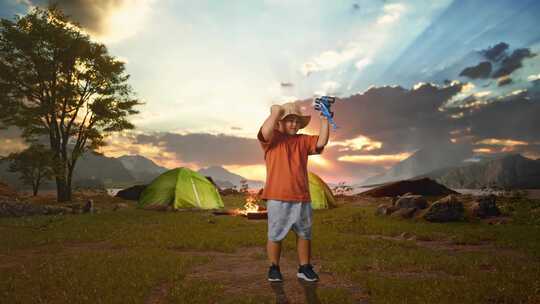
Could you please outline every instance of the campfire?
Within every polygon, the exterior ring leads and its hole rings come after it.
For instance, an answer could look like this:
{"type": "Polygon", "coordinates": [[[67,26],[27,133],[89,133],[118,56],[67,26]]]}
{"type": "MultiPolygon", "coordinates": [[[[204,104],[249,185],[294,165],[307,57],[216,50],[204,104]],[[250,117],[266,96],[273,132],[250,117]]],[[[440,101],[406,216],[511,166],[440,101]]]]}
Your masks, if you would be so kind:
{"type": "Polygon", "coordinates": [[[225,211],[226,212],[214,212],[214,214],[219,215],[226,215],[243,216],[249,219],[267,219],[267,213],[266,209],[258,204],[259,199],[256,193],[247,192],[245,203],[243,207],[225,211]]]}

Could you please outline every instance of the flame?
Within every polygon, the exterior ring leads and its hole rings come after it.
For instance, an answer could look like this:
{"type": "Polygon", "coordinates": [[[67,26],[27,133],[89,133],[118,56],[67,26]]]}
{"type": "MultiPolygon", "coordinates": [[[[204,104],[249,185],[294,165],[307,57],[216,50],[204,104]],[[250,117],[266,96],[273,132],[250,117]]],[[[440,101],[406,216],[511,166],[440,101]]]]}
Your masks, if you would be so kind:
{"type": "Polygon", "coordinates": [[[246,198],[246,202],[242,208],[243,209],[238,208],[234,210],[237,215],[242,215],[247,216],[248,213],[256,213],[260,211],[262,211],[263,208],[259,205],[257,204],[258,200],[257,196],[254,194],[249,194],[246,198]]]}

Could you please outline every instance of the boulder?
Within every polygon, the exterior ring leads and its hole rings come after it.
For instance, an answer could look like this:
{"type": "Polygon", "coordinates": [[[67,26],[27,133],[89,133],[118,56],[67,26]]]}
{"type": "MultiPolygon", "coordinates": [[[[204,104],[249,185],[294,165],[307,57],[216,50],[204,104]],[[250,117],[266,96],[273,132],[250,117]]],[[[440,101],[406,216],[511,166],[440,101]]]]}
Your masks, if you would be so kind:
{"type": "Polygon", "coordinates": [[[399,209],[398,207],[388,204],[380,204],[377,208],[375,212],[375,215],[389,215],[399,209]]]}
{"type": "Polygon", "coordinates": [[[410,195],[403,196],[398,199],[395,203],[396,206],[400,208],[409,208],[424,209],[428,207],[429,206],[427,201],[423,196],[419,195],[412,195],[408,194],[410,195]]]}
{"type": "Polygon", "coordinates": [[[422,217],[428,221],[433,222],[440,222],[459,221],[464,218],[464,208],[462,202],[459,201],[455,195],[449,195],[433,203],[427,210],[422,217]]]}
{"type": "Polygon", "coordinates": [[[137,185],[118,191],[118,193],[114,196],[127,200],[131,200],[138,201],[139,198],[142,192],[147,186],[148,185],[137,185]]]}
{"type": "Polygon", "coordinates": [[[92,199],[89,199],[82,208],[82,213],[94,213],[94,203],[92,199]]]}
{"type": "Polygon", "coordinates": [[[55,206],[33,204],[25,202],[20,202],[0,201],[0,217],[17,217],[37,215],[68,214],[72,212],[70,208],[55,206]]]}
{"type": "Polygon", "coordinates": [[[407,218],[411,218],[418,209],[413,207],[414,208],[409,208],[405,207],[407,208],[401,208],[397,210],[390,215],[392,217],[407,218]]]}
{"type": "Polygon", "coordinates": [[[483,218],[502,215],[496,204],[496,195],[488,195],[490,196],[485,196],[477,198],[472,204],[471,208],[473,216],[483,218]]]}
{"type": "Polygon", "coordinates": [[[421,178],[419,179],[404,180],[385,184],[361,193],[362,196],[381,197],[390,197],[401,196],[408,193],[417,195],[434,196],[439,196],[452,194],[456,194],[458,193],[444,186],[429,178],[421,178]]]}
{"type": "Polygon", "coordinates": [[[129,205],[125,203],[118,203],[114,205],[113,210],[114,211],[116,211],[120,209],[125,209],[129,208],[129,205]]]}

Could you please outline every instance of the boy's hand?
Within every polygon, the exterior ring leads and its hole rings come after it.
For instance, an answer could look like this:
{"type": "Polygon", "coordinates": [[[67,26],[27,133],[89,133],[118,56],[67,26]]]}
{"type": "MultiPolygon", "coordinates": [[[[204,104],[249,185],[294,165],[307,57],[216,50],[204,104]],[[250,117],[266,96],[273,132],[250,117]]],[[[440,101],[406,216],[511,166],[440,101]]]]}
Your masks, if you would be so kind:
{"type": "Polygon", "coordinates": [[[282,112],[283,114],[284,109],[279,105],[272,105],[271,108],[271,115],[278,115],[276,116],[281,117],[282,112]]]}

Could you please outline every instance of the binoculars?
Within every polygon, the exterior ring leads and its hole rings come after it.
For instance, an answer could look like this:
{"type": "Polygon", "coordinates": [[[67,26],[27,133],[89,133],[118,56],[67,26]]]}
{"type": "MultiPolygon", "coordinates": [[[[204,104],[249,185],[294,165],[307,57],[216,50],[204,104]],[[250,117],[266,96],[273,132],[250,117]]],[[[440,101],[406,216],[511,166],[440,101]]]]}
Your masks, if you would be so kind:
{"type": "Polygon", "coordinates": [[[329,122],[333,125],[334,129],[338,127],[337,126],[333,120],[334,114],[335,113],[331,111],[331,105],[335,103],[336,98],[334,97],[326,96],[316,97],[313,103],[313,105],[314,109],[320,112],[325,116],[328,118],[329,122]]]}

